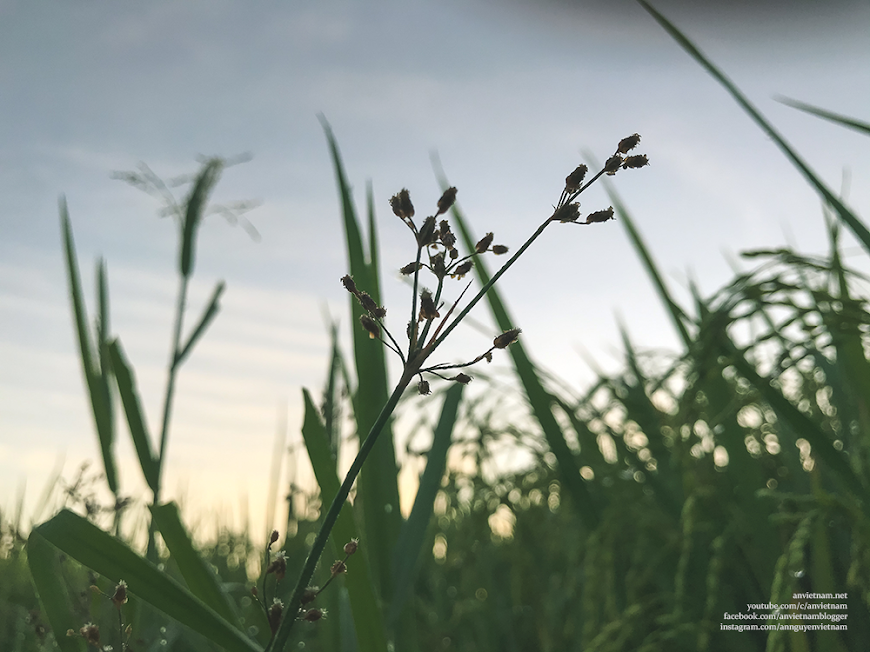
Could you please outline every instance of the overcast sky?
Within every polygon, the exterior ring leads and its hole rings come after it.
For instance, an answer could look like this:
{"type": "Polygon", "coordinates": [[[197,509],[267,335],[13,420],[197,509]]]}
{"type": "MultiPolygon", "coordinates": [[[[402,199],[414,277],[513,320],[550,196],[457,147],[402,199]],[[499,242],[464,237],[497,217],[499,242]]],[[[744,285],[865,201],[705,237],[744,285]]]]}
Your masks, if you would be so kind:
{"type": "MultiPolygon", "coordinates": [[[[262,241],[214,216],[203,225],[190,308],[195,315],[217,279],[227,281],[222,313],[181,374],[167,472],[168,498],[186,491],[190,502],[237,515],[242,502],[261,520],[279,405],[287,401],[290,439],[298,439],[302,385],[319,392],[326,371],[328,339],[322,315],[325,305],[347,333],[347,297],[338,281],[347,268],[333,173],[317,114],[322,112],[334,128],[360,207],[370,179],[379,218],[386,305],[404,308],[408,293],[392,271],[409,261],[414,243],[388,207],[389,196],[406,186],[421,213],[440,196],[429,159],[435,149],[474,229],[515,249],[556,203],[565,177],[589,150],[603,159],[622,137],[638,132],[652,165],[614,180],[680,298],[690,275],[710,294],[730,278],[728,256],[749,248],[794,243],[807,253],[826,250],[820,201],[770,141],[640,7],[632,2],[411,1],[341,2],[0,2],[0,509],[9,510],[23,481],[28,509],[32,509],[53,466],[62,456],[66,478],[82,460],[100,461],[73,335],[58,225],[57,196],[66,194],[91,312],[94,260],[103,255],[108,264],[113,328],[136,368],[151,430],[158,428],[175,292],[176,226],[158,217],[156,201],[109,176],[143,161],[164,178],[197,169],[196,156],[253,154],[253,160],[226,170],[216,200],[258,199],[263,205],[248,215],[262,241]]],[[[725,70],[835,189],[847,170],[852,179],[849,203],[865,216],[870,202],[868,139],[773,101],[778,93],[866,120],[870,103],[870,8],[850,2],[699,3],[662,0],[656,5],[725,70]]],[[[580,388],[591,376],[577,351],[583,347],[609,370],[619,365],[618,313],[640,347],[676,350],[677,341],[618,221],[591,228],[551,228],[506,277],[501,287],[533,356],[580,388]]],[[[142,497],[143,484],[122,422],[118,447],[124,491],[142,497]]],[[[444,353],[457,358],[477,354],[488,338],[466,329],[444,353]]],[[[601,188],[584,195],[583,212],[610,204],[601,188]]],[[[485,308],[476,317],[491,324],[485,308]]]]}

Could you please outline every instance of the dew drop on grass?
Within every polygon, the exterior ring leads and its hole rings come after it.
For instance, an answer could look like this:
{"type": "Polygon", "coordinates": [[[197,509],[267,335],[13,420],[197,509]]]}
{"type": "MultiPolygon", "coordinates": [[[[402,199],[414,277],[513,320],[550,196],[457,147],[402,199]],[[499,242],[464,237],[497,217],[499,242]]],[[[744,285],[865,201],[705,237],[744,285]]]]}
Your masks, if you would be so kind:
{"type": "Polygon", "coordinates": [[[802,568],[798,570],[792,572],[793,577],[798,578],[802,578],[805,574],[805,572],[802,568]]]}
{"type": "Polygon", "coordinates": [[[390,504],[388,503],[384,505],[384,509],[385,513],[390,514],[393,510],[393,506],[390,504]]]}

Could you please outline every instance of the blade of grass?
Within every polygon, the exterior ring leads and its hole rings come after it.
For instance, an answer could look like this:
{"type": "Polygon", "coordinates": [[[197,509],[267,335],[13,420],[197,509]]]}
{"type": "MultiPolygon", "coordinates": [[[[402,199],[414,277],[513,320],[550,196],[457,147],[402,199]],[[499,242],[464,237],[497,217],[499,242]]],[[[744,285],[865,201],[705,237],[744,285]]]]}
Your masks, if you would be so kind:
{"type": "Polygon", "coordinates": [[[222,281],[217,284],[213,293],[197,325],[184,345],[178,355],[176,364],[181,364],[190,352],[195,344],[204,333],[213,320],[217,315],[220,309],[219,301],[225,289],[225,283],[222,281]]]}
{"type": "MultiPolygon", "coordinates": [[[[362,546],[357,554],[361,559],[352,558],[348,561],[349,571],[343,578],[348,592],[359,649],[374,652],[387,649],[387,640],[383,617],[365,559],[372,553],[362,546]]],[[[340,483],[336,470],[336,462],[330,449],[328,435],[318,415],[318,411],[308,391],[303,388],[303,397],[305,408],[302,436],[321,492],[321,502],[327,506],[339,491],[340,483]]],[[[339,559],[344,558],[343,545],[353,539],[358,538],[351,505],[346,502],[340,512],[330,537],[333,552],[339,559]]]]}
{"type": "Polygon", "coordinates": [[[196,179],[185,203],[185,213],[182,224],[182,237],[179,266],[180,274],[186,278],[193,274],[195,247],[197,229],[202,219],[211,192],[219,179],[224,167],[225,163],[221,158],[212,158],[206,162],[196,179]]]}
{"type": "Polygon", "coordinates": [[[61,197],[59,206],[69,288],[80,351],[80,357],[94,417],[107,483],[111,491],[116,495],[119,490],[114,452],[114,436],[110,411],[102,386],[103,380],[93,353],[89,330],[72,230],[65,198],[61,197]]]}
{"type": "Polygon", "coordinates": [[[154,524],[160,533],[191,593],[211,608],[224,619],[241,630],[242,628],[235,605],[223,589],[220,581],[210,566],[197,551],[190,536],[181,520],[178,507],[173,501],[157,506],[149,506],[154,524]]]}
{"type": "Polygon", "coordinates": [[[59,551],[37,532],[33,531],[27,540],[27,560],[31,575],[43,610],[53,631],[57,646],[63,652],[85,652],[86,644],[83,638],[78,636],[69,637],[65,634],[69,629],[78,632],[83,623],[77,618],[73,603],[64,581],[64,574],[59,559],[59,551]]]}
{"type": "Polygon", "coordinates": [[[454,384],[446,393],[441,413],[434,432],[432,445],[427,456],[427,465],[421,477],[414,504],[411,512],[401,531],[395,548],[393,574],[395,580],[393,596],[388,615],[388,622],[395,626],[408,604],[408,596],[414,582],[415,572],[424,544],[426,535],[434,508],[434,502],[441,485],[442,478],[446,467],[447,455],[450,445],[464,386],[460,384],[454,384]]]}
{"type": "Polygon", "coordinates": [[[779,102],[823,119],[825,119],[845,127],[853,129],[865,134],[870,135],[870,123],[864,122],[857,119],[833,112],[790,98],[783,96],[778,96],[773,99],[779,102]]]}
{"type": "Polygon", "coordinates": [[[234,652],[259,652],[261,648],[193,594],[124,544],[81,517],[64,509],[54,517],[33,530],[31,536],[40,537],[83,565],[115,582],[125,580],[131,594],[149,604],[227,650],[234,652]]]}
{"type": "Polygon", "coordinates": [[[136,453],[147,484],[152,491],[156,491],[158,480],[158,464],[153,452],[147,426],[145,422],[145,414],[142,408],[134,372],[126,358],[119,338],[115,338],[109,344],[108,348],[119,392],[136,453]]]}
{"type": "Polygon", "coordinates": [[[731,96],[764,132],[775,142],[778,147],[833,209],[844,223],[848,226],[867,251],[870,252],[870,232],[860,219],[841,201],[798,155],[786,141],[728,78],[685,36],[669,21],[645,0],[637,0],[641,5],[671,36],[676,42],[718,82],[722,85],[731,96]]]}
{"type": "MultiPolygon", "coordinates": [[[[389,601],[392,586],[391,567],[392,553],[401,525],[397,479],[397,470],[392,432],[389,423],[374,446],[358,481],[358,490],[363,513],[365,540],[373,567],[379,593],[385,601],[389,601]]],[[[365,331],[357,326],[363,311],[358,302],[351,297],[352,330],[357,381],[354,400],[356,426],[360,437],[369,432],[387,401],[389,394],[384,348],[378,341],[370,339],[365,331]]],[[[328,123],[321,116],[321,121],[331,153],[341,204],[348,254],[350,273],[359,287],[369,293],[376,303],[380,304],[380,286],[376,264],[377,250],[373,239],[368,262],[364,251],[361,231],[335,137],[328,123]]],[[[374,222],[374,216],[371,212],[368,217],[371,226],[374,222]]]]}

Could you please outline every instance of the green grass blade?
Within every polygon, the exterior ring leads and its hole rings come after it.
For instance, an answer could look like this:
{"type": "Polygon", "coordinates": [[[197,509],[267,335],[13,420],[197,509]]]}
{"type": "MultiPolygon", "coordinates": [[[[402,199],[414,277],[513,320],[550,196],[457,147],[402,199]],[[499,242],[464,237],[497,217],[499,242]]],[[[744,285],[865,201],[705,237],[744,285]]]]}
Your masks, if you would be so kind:
{"type": "Polygon", "coordinates": [[[53,631],[57,645],[62,652],[85,652],[86,646],[84,639],[78,636],[67,637],[66,632],[71,629],[77,633],[85,623],[78,619],[64,579],[64,573],[59,560],[59,552],[35,529],[29,537],[27,543],[27,560],[32,578],[36,588],[41,606],[53,631]]]}
{"type": "MultiPolygon", "coordinates": [[[[600,522],[600,508],[579,473],[579,466],[552,412],[553,398],[541,382],[533,363],[525,351],[521,341],[517,341],[506,349],[512,358],[518,376],[525,390],[533,415],[539,422],[552,452],[556,457],[561,481],[572,497],[574,506],[586,526],[593,528],[600,522]]],[[[507,309],[496,288],[492,287],[486,295],[496,323],[503,331],[515,327],[516,323],[509,315],[507,309]]],[[[477,242],[467,225],[458,205],[454,204],[451,211],[467,250],[473,251],[477,242]]],[[[477,258],[474,269],[482,286],[488,283],[491,277],[483,261],[477,258]]],[[[439,182],[444,189],[450,187],[446,179],[440,174],[439,182]]]]}
{"type": "MultiPolygon", "coordinates": [[[[374,652],[387,649],[387,640],[383,617],[366,562],[372,552],[362,547],[348,562],[349,569],[344,578],[350,601],[359,649],[374,652]]],[[[307,390],[303,389],[305,410],[302,434],[311,463],[320,488],[322,505],[329,505],[339,490],[340,482],[336,472],[336,462],[330,449],[328,435],[320,419],[318,410],[307,390]]],[[[344,503],[330,537],[333,552],[337,558],[344,558],[343,545],[358,536],[350,504],[344,503]]]]}
{"type": "MultiPolygon", "coordinates": [[[[389,423],[372,450],[358,481],[358,491],[363,512],[364,536],[380,595],[385,601],[389,601],[392,584],[392,553],[402,522],[398,495],[397,470],[392,432],[389,423]]],[[[359,325],[362,308],[351,295],[351,322],[357,380],[353,404],[357,430],[361,438],[370,431],[390,395],[383,344],[369,337],[359,325]]],[[[380,303],[380,282],[375,261],[366,260],[360,226],[336,141],[328,123],[321,118],[333,161],[341,206],[348,253],[350,273],[359,288],[369,293],[376,302],[380,303]]],[[[377,249],[372,245],[370,253],[377,256],[377,249]]],[[[368,222],[373,223],[375,217],[370,213],[368,222]]]]}
{"type": "Polygon", "coordinates": [[[802,174],[805,178],[833,208],[842,221],[848,226],[867,251],[870,252],[870,232],[857,215],[846,206],[809,167],[765,118],[749,101],[736,86],[671,23],[645,0],[637,0],[688,54],[705,69],[718,82],[723,86],[732,97],[753,120],[777,145],[780,149],[802,174]]]}
{"type": "Polygon", "coordinates": [[[788,422],[794,431],[810,443],[814,454],[829,467],[839,485],[861,501],[866,514],[870,514],[870,503],[867,489],[856,475],[843,454],[836,450],[828,437],[817,424],[795,406],[775,387],[766,379],[761,377],[754,368],[739,351],[731,347],[730,358],[735,367],[759,392],[767,403],[775,410],[780,417],[788,422]]]}
{"type": "Polygon", "coordinates": [[[89,330],[72,230],[65,198],[61,197],[59,206],[68,280],[76,330],[85,380],[89,395],[103,461],[107,483],[111,491],[117,495],[118,487],[116,465],[114,457],[114,436],[110,409],[102,387],[104,382],[93,353],[89,330]]]}
{"type": "Polygon", "coordinates": [[[222,281],[217,284],[213,293],[199,321],[187,341],[181,349],[176,360],[176,365],[181,364],[190,352],[195,344],[203,334],[213,320],[217,315],[220,309],[219,301],[225,289],[225,283],[222,281]]]}
{"type": "Polygon", "coordinates": [[[833,112],[790,98],[783,96],[779,96],[774,99],[779,102],[823,119],[825,119],[845,127],[853,129],[865,134],[870,135],[870,123],[864,122],[857,119],[833,112]]]}
{"type": "Polygon", "coordinates": [[[439,490],[446,466],[447,456],[450,445],[464,386],[460,384],[455,384],[447,391],[439,420],[434,431],[433,442],[428,454],[426,467],[422,475],[412,510],[400,533],[395,549],[393,574],[395,581],[393,596],[387,620],[392,624],[397,623],[401,614],[406,606],[415,576],[415,572],[425,541],[428,528],[434,509],[434,501],[439,490]]]}
{"type": "Polygon", "coordinates": [[[183,277],[189,277],[193,271],[197,230],[205,211],[210,193],[219,179],[224,166],[224,160],[217,158],[212,158],[205,162],[202,169],[196,179],[185,203],[185,214],[183,218],[182,239],[180,257],[180,272],[183,277]]]}
{"type": "Polygon", "coordinates": [[[115,338],[109,344],[108,348],[115,377],[136,453],[147,484],[152,491],[156,491],[159,480],[158,464],[153,452],[150,438],[145,420],[145,413],[142,406],[134,372],[127,359],[119,339],[115,338]]]}
{"type": "Polygon", "coordinates": [[[207,638],[230,652],[259,652],[261,648],[193,594],[124,544],[81,517],[67,510],[63,510],[51,519],[35,528],[34,532],[78,562],[115,582],[123,580],[127,583],[130,593],[207,638]]]}
{"type": "Polygon", "coordinates": [[[198,553],[191,538],[181,520],[178,506],[173,502],[150,507],[153,521],[160,533],[191,593],[201,600],[223,618],[241,630],[241,626],[235,606],[223,589],[219,579],[209,565],[198,553]]]}
{"type": "Polygon", "coordinates": [[[605,188],[617,214],[624,227],[656,290],[685,346],[689,347],[691,343],[691,337],[685,324],[686,314],[672,297],[653,257],[646,245],[633,219],[614,188],[609,183],[605,183],[605,188]]]}

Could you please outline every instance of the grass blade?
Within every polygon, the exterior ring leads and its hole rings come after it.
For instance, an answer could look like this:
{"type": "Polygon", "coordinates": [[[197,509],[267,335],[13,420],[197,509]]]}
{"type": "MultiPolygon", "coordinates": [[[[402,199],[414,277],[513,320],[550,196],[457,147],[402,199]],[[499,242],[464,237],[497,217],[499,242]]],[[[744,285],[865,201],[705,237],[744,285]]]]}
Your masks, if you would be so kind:
{"type": "Polygon", "coordinates": [[[236,628],[241,629],[240,619],[233,603],[223,589],[219,579],[209,565],[200,555],[194,547],[193,542],[181,520],[178,508],[174,501],[156,506],[150,506],[153,522],[160,533],[191,593],[201,600],[227,621],[233,624],[236,628]]]}
{"type": "Polygon", "coordinates": [[[77,633],[84,623],[76,618],[72,600],[63,579],[64,575],[59,559],[59,552],[35,529],[29,537],[27,543],[27,560],[32,578],[37,590],[39,601],[53,631],[57,645],[62,652],[85,652],[86,646],[84,639],[78,636],[67,637],[66,632],[71,629],[77,633]]]}
{"type": "Polygon", "coordinates": [[[219,301],[225,289],[225,283],[222,281],[217,284],[209,302],[199,321],[187,341],[181,349],[176,359],[176,365],[180,365],[190,352],[193,346],[204,333],[212,321],[217,315],[220,309],[219,301]]]}
{"type": "Polygon", "coordinates": [[[130,593],[207,638],[223,648],[232,652],[259,652],[261,648],[193,594],[124,544],[81,517],[68,510],[63,510],[51,519],[35,528],[31,536],[39,536],[85,566],[115,582],[123,580],[127,583],[130,593]]]}
{"type": "MultiPolygon", "coordinates": [[[[365,539],[380,595],[385,601],[389,601],[392,587],[392,552],[401,526],[396,463],[392,432],[389,423],[372,450],[358,481],[358,489],[362,507],[365,539]]],[[[390,396],[383,344],[370,338],[357,324],[363,312],[358,302],[351,297],[351,320],[357,381],[353,403],[357,430],[361,438],[370,430],[390,396]]],[[[341,204],[348,253],[350,273],[359,287],[369,293],[375,301],[380,304],[380,283],[376,264],[377,250],[372,239],[368,261],[364,251],[361,230],[336,141],[328,123],[321,118],[333,161],[341,204]]],[[[369,223],[374,224],[373,210],[369,215],[369,223]]]]}
{"type": "Polygon", "coordinates": [[[110,410],[103,388],[104,381],[93,354],[82,290],[80,276],[72,231],[65,198],[62,197],[59,205],[69,287],[73,310],[76,330],[85,380],[88,390],[103,461],[107,483],[111,491],[117,495],[118,487],[116,465],[114,457],[114,435],[110,410]]]}
{"type": "Polygon", "coordinates": [[[119,339],[115,338],[109,344],[108,348],[119,392],[136,453],[147,484],[155,492],[159,481],[159,473],[158,464],[153,452],[137,385],[135,375],[126,357],[119,339]]]}
{"type": "Polygon", "coordinates": [[[412,510],[400,533],[395,549],[393,575],[395,579],[393,596],[387,620],[392,624],[397,623],[402,612],[407,605],[408,596],[414,581],[416,568],[425,540],[429,524],[434,508],[434,501],[439,490],[446,466],[447,456],[450,445],[464,386],[457,383],[447,390],[440,417],[434,432],[433,442],[428,454],[426,467],[422,475],[412,510]]]}
{"type": "Polygon", "coordinates": [[[617,214],[622,222],[638,256],[641,260],[684,345],[688,348],[691,344],[692,339],[685,324],[686,314],[672,297],[653,257],[646,245],[630,214],[611,184],[605,182],[605,188],[617,214]]]}
{"type": "Polygon", "coordinates": [[[775,98],[779,102],[823,119],[825,119],[845,127],[853,129],[865,134],[870,135],[870,123],[865,122],[846,116],[839,114],[790,98],[783,96],[779,96],[775,98]]]}
{"type": "MultiPolygon", "coordinates": [[[[372,552],[362,547],[358,553],[362,558],[358,560],[352,557],[348,563],[351,570],[343,577],[350,601],[359,649],[374,652],[387,649],[387,637],[382,614],[365,561],[372,552]]],[[[320,419],[318,410],[307,390],[303,389],[305,411],[302,433],[306,448],[320,488],[322,504],[328,505],[339,490],[340,482],[336,472],[336,463],[330,449],[328,435],[320,419]]],[[[350,503],[344,503],[330,537],[334,554],[339,558],[344,558],[343,545],[358,536],[350,503]]]]}
{"type": "Polygon", "coordinates": [[[809,167],[765,118],[749,101],[736,86],[671,23],[645,0],[637,0],[689,55],[699,63],[715,80],[721,84],[732,97],[753,120],[777,145],[786,156],[833,209],[840,218],[851,230],[867,251],[870,252],[870,232],[857,215],[846,206],[809,167]]]}
{"type": "Polygon", "coordinates": [[[201,221],[211,192],[221,175],[225,162],[219,158],[213,158],[206,161],[193,186],[185,203],[185,213],[183,217],[182,238],[180,257],[180,271],[182,276],[186,278],[190,276],[193,270],[196,235],[198,226],[201,221]]]}

